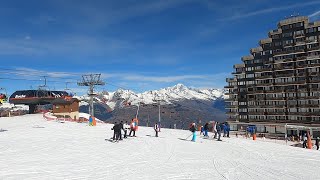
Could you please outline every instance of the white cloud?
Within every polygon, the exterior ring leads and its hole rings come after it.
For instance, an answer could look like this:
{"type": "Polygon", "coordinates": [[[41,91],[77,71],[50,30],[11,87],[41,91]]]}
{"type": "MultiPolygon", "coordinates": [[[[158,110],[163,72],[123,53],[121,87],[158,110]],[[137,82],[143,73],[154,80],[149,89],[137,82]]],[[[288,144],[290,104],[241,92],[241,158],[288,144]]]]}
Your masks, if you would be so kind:
{"type": "MultiPolygon", "coordinates": [[[[156,75],[148,75],[136,73],[101,73],[101,79],[106,82],[106,88],[111,89],[109,88],[116,89],[121,88],[126,89],[130,89],[134,91],[143,91],[166,87],[179,83],[186,84],[184,85],[200,88],[223,88],[225,85],[225,78],[232,75],[229,73],[207,74],[197,75],[193,74],[185,75],[174,75],[170,76],[156,75]]],[[[76,82],[81,79],[81,74],[88,74],[84,72],[71,73],[69,72],[64,72],[48,71],[40,70],[29,68],[20,67],[10,72],[14,74],[18,77],[36,80],[43,81],[43,76],[47,76],[48,86],[52,85],[53,82],[55,87],[61,87],[62,90],[65,85],[65,83],[71,81],[72,83],[68,85],[68,87],[79,94],[86,92],[86,88],[82,88],[77,86],[76,82]]]]}
{"type": "Polygon", "coordinates": [[[222,18],[221,20],[223,21],[228,20],[230,21],[239,19],[246,18],[258,15],[263,14],[280,11],[296,8],[298,8],[315,5],[320,4],[320,1],[313,1],[309,2],[304,2],[288,5],[286,6],[274,7],[263,9],[257,11],[253,11],[245,13],[238,14],[230,17],[222,18]]]}
{"type": "Polygon", "coordinates": [[[163,82],[167,83],[170,82],[174,82],[186,80],[191,79],[201,79],[205,78],[205,76],[199,75],[189,75],[171,76],[153,76],[135,75],[127,75],[129,76],[125,76],[123,79],[127,80],[136,81],[140,81],[159,82],[163,82]]]}
{"type": "Polygon", "coordinates": [[[320,11],[317,11],[313,13],[308,16],[310,18],[316,17],[316,16],[320,15],[320,11]]]}

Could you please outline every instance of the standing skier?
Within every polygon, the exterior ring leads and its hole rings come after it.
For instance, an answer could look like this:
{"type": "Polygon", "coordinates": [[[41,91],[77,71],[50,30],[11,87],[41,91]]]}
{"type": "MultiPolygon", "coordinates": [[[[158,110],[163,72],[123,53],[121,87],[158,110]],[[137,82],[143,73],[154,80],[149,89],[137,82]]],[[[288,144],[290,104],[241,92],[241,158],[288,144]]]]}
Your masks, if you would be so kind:
{"type": "Polygon", "coordinates": [[[135,124],[134,119],[132,119],[130,125],[130,130],[129,135],[130,137],[132,132],[133,132],[133,136],[135,136],[135,124]]]}
{"type": "Polygon", "coordinates": [[[118,131],[119,135],[119,140],[124,140],[122,139],[122,135],[121,131],[123,130],[124,132],[123,121],[121,121],[119,125],[119,133],[118,131]]]}
{"type": "Polygon", "coordinates": [[[156,134],[155,137],[158,137],[159,127],[160,126],[156,123],[155,122],[154,129],[156,134]]]}
{"type": "Polygon", "coordinates": [[[218,137],[218,141],[221,141],[220,137],[221,139],[221,133],[223,125],[224,124],[221,124],[217,123],[217,129],[218,137]]]}
{"type": "Polygon", "coordinates": [[[204,132],[204,137],[209,137],[208,133],[209,129],[209,123],[207,122],[203,128],[204,132]]]}
{"type": "Polygon", "coordinates": [[[192,123],[192,127],[191,125],[190,130],[193,134],[192,141],[195,142],[196,140],[196,130],[195,123],[192,123]]]}
{"type": "Polygon", "coordinates": [[[116,122],[115,122],[113,127],[110,129],[114,131],[114,134],[112,139],[114,140],[118,140],[119,138],[119,133],[120,127],[118,123],[116,122]]]}
{"type": "Polygon", "coordinates": [[[215,122],[213,126],[214,139],[218,138],[217,137],[217,126],[218,122],[215,122]]]}
{"type": "Polygon", "coordinates": [[[124,134],[124,138],[127,138],[127,132],[129,128],[128,122],[126,121],[123,125],[124,134]]]}
{"type": "Polygon", "coordinates": [[[302,138],[303,142],[303,148],[307,148],[307,135],[305,133],[302,138]]]}

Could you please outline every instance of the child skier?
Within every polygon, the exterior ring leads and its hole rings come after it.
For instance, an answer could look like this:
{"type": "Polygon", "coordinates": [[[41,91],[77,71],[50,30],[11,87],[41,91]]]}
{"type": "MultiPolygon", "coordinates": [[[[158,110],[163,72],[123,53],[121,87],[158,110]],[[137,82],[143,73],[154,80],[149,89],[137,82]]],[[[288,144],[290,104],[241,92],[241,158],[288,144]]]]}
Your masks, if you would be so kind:
{"type": "Polygon", "coordinates": [[[190,130],[193,134],[192,141],[195,142],[196,140],[196,130],[195,123],[192,123],[192,127],[191,125],[190,130]]]}

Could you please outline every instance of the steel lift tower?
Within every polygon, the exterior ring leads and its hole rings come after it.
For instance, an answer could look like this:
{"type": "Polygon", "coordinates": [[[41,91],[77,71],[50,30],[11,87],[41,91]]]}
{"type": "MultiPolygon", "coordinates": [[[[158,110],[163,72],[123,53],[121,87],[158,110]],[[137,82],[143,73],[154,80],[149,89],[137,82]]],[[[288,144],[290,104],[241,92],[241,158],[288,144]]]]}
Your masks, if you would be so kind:
{"type": "Polygon", "coordinates": [[[98,85],[105,85],[105,81],[104,83],[100,78],[101,74],[88,74],[86,75],[82,75],[82,82],[77,82],[78,86],[88,86],[89,88],[88,94],[90,98],[89,114],[92,116],[94,116],[93,98],[96,94],[95,92],[94,94],[94,87],[98,85]]]}

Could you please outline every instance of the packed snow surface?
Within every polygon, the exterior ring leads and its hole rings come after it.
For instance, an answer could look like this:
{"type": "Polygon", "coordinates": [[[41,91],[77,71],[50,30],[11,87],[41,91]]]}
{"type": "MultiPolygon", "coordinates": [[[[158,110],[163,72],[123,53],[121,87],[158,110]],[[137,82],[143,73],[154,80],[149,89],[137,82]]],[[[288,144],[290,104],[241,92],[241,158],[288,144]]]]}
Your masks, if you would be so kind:
{"type": "Polygon", "coordinates": [[[154,137],[154,129],[146,127],[140,127],[135,136],[116,143],[106,141],[114,134],[111,130],[112,125],[99,123],[95,128],[86,124],[71,122],[60,123],[55,121],[45,121],[40,114],[6,118],[0,118],[0,174],[0,179],[135,179],[151,180],[156,179],[234,179],[280,179],[319,179],[320,159],[320,151],[299,148],[273,142],[255,141],[248,139],[231,137],[225,138],[220,142],[209,139],[198,138],[195,143],[189,140],[182,140],[192,134],[188,131],[182,130],[162,129],[158,138],[154,137]]]}

